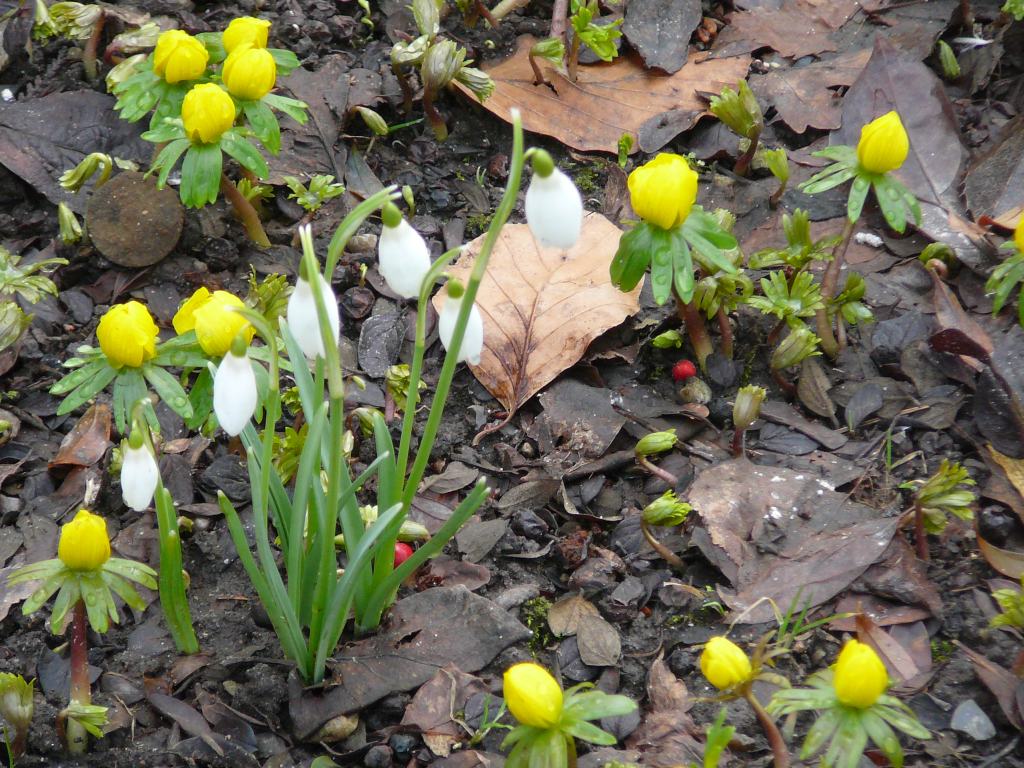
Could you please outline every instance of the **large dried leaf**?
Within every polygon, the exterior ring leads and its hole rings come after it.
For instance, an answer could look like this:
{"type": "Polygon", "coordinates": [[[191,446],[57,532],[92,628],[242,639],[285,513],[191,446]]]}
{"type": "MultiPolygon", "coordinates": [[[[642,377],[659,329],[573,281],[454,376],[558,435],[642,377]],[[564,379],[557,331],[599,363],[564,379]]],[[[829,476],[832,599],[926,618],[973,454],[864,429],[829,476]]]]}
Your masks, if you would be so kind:
{"type": "Polygon", "coordinates": [[[642,764],[654,768],[666,768],[682,765],[689,765],[702,759],[703,746],[696,736],[700,732],[689,712],[693,704],[685,684],[674,675],[660,653],[651,666],[648,679],[647,690],[650,711],[646,713],[640,726],[627,741],[628,746],[643,753],[642,764]]]}
{"type": "Polygon", "coordinates": [[[878,518],[881,512],[850,501],[847,494],[836,492],[828,479],[781,467],[756,466],[744,459],[724,462],[701,472],[691,488],[688,499],[703,521],[706,532],[694,537],[694,542],[734,586],[736,591],[718,590],[730,608],[743,613],[743,623],[759,623],[773,619],[772,607],[761,598],[770,598],[784,612],[798,596],[801,604],[816,606],[837,595],[884,556],[897,527],[896,518],[878,518]]]}
{"type": "Polygon", "coordinates": [[[968,208],[976,219],[983,214],[1007,228],[1013,229],[1024,212],[1024,117],[1018,117],[1002,128],[1004,138],[969,168],[964,179],[965,192],[968,208]]]}
{"type": "Polygon", "coordinates": [[[678,72],[687,62],[690,37],[702,20],[702,9],[700,0],[645,0],[644,2],[630,3],[626,8],[622,32],[627,41],[635,48],[647,67],[661,70],[670,73],[678,72]]]}
{"type": "Polygon", "coordinates": [[[803,133],[809,128],[831,130],[840,128],[842,100],[835,89],[852,85],[857,79],[870,57],[870,49],[863,49],[806,65],[771,71],[762,78],[753,79],[754,90],[764,103],[775,107],[778,117],[797,133],[803,133]]]}
{"type": "Polygon", "coordinates": [[[785,0],[779,8],[736,12],[728,16],[729,24],[718,37],[715,46],[716,55],[732,55],[770,48],[787,57],[794,58],[836,50],[836,44],[830,35],[839,28],[861,7],[857,0],[785,0]]]}
{"type": "Polygon", "coordinates": [[[960,141],[957,119],[941,82],[930,69],[880,36],[876,41],[871,57],[857,81],[847,93],[843,101],[842,128],[831,135],[831,144],[856,145],[862,126],[889,110],[896,110],[900,115],[910,139],[910,151],[904,164],[895,174],[920,200],[922,211],[921,230],[934,239],[945,243],[955,250],[959,259],[970,267],[978,268],[984,264],[980,241],[983,232],[966,218],[957,190],[960,168],[966,152],[960,141]]]}
{"type": "Polygon", "coordinates": [[[513,56],[487,70],[495,82],[495,91],[482,106],[508,122],[512,108],[520,109],[525,130],[551,136],[578,150],[616,153],[622,134],[630,134],[636,139],[634,147],[647,152],[656,151],[681,132],[691,127],[706,110],[706,103],[698,92],[718,93],[726,85],[733,86],[746,75],[750,60],[748,55],[709,60],[706,53],[691,52],[685,65],[671,76],[647,71],[633,56],[621,56],[609,64],[579,67],[578,81],[574,84],[549,64],[541,63],[541,68],[555,90],[545,85],[534,86],[534,75],[527,56],[535,38],[523,36],[513,56]]]}
{"type": "MultiPolygon", "coordinates": [[[[523,403],[581,358],[592,340],[638,311],[640,286],[626,294],[611,284],[608,270],[622,232],[599,213],[586,214],[579,242],[566,252],[538,247],[527,225],[507,225],[500,233],[476,299],[484,321],[484,347],[479,366],[471,366],[474,375],[508,411],[506,423],[523,403]]],[[[466,280],[484,239],[482,235],[471,243],[449,271],[453,276],[466,280]]],[[[440,292],[434,299],[437,309],[444,303],[440,292]]]]}

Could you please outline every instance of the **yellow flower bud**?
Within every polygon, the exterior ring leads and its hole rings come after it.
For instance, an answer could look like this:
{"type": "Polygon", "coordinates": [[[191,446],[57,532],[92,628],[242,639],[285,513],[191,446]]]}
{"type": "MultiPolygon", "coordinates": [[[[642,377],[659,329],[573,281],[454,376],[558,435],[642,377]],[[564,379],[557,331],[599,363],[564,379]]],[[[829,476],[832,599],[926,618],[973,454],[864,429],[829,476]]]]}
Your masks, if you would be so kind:
{"type": "Polygon", "coordinates": [[[222,79],[230,94],[241,100],[259,100],[273,89],[276,79],[276,65],[272,55],[264,48],[256,48],[249,45],[244,45],[236,48],[225,60],[222,72],[222,79]]]}
{"type": "Polygon", "coordinates": [[[76,571],[94,571],[104,564],[110,557],[111,553],[109,537],[104,519],[81,508],[72,521],[62,526],[58,546],[58,556],[67,568],[76,571]]]}
{"type": "Polygon", "coordinates": [[[551,728],[558,724],[562,716],[563,698],[562,689],[549,672],[538,664],[527,662],[514,665],[504,673],[504,697],[509,710],[520,724],[541,728],[551,728]]]}
{"type": "Polygon", "coordinates": [[[266,48],[268,40],[268,33],[270,25],[270,21],[253,17],[245,16],[233,19],[223,33],[223,44],[226,51],[230,53],[240,46],[249,45],[255,48],[266,48]]]}
{"type": "Polygon", "coordinates": [[[1019,220],[1014,233],[1014,242],[1019,252],[1024,253],[1024,213],[1019,220]]]}
{"type": "Polygon", "coordinates": [[[158,329],[148,309],[138,301],[130,301],[123,304],[112,306],[101,319],[96,330],[97,339],[103,353],[114,368],[129,367],[138,367],[155,356],[158,329]]]}
{"type": "Polygon", "coordinates": [[[723,636],[715,636],[708,641],[701,655],[700,662],[701,671],[708,681],[719,690],[725,690],[749,681],[752,675],[752,666],[749,658],[737,645],[723,636]]]}
{"type": "Polygon", "coordinates": [[[185,81],[198,79],[205,72],[209,57],[208,51],[198,39],[181,30],[169,30],[162,33],[159,37],[153,53],[153,71],[171,84],[185,81]]]}
{"type": "Polygon", "coordinates": [[[236,115],[234,103],[229,95],[218,85],[210,83],[194,86],[183,99],[181,114],[186,134],[193,143],[212,143],[217,141],[223,133],[233,126],[236,115]]]}
{"type": "Polygon", "coordinates": [[[897,111],[891,111],[863,126],[857,148],[857,154],[860,165],[864,170],[877,174],[886,173],[900,168],[908,155],[909,147],[909,139],[897,111]]]}
{"type": "Polygon", "coordinates": [[[205,353],[212,357],[221,357],[229,351],[233,341],[239,333],[243,333],[247,344],[252,338],[256,331],[245,318],[232,309],[244,307],[242,300],[229,292],[219,290],[212,293],[202,286],[186,301],[175,315],[172,322],[176,332],[180,334],[195,330],[198,342],[205,353]]]}
{"type": "Polygon", "coordinates": [[[872,647],[852,639],[843,648],[834,667],[834,687],[838,701],[848,706],[862,709],[871,707],[888,688],[889,680],[885,666],[872,647]]]}
{"type": "Polygon", "coordinates": [[[633,211],[644,221],[664,229],[671,229],[685,220],[695,202],[697,194],[697,173],[690,168],[686,159],[678,154],[660,153],[654,159],[634,170],[627,179],[633,211]]]}

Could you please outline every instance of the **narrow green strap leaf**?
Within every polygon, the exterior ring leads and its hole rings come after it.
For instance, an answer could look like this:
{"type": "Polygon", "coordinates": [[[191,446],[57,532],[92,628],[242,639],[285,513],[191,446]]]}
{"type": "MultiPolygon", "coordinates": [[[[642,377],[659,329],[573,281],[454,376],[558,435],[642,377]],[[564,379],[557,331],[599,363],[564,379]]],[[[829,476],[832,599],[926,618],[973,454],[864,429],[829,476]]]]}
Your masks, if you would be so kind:
{"type": "Polygon", "coordinates": [[[229,131],[222,136],[220,144],[222,149],[248,170],[259,178],[264,179],[269,176],[269,170],[266,160],[254,145],[233,131],[229,131]]]}
{"type": "Polygon", "coordinates": [[[850,190],[847,206],[847,215],[849,220],[854,222],[858,220],[861,214],[868,192],[871,187],[871,178],[865,175],[859,175],[855,177],[850,190]]]}
{"type": "Polygon", "coordinates": [[[194,413],[188,397],[177,378],[161,367],[148,364],[142,370],[145,377],[163,401],[176,413],[184,419],[190,418],[194,413]]]}
{"type": "Polygon", "coordinates": [[[215,201],[219,193],[222,171],[222,157],[220,144],[192,144],[185,154],[182,170],[180,193],[181,200],[187,207],[198,208],[215,201]]]}

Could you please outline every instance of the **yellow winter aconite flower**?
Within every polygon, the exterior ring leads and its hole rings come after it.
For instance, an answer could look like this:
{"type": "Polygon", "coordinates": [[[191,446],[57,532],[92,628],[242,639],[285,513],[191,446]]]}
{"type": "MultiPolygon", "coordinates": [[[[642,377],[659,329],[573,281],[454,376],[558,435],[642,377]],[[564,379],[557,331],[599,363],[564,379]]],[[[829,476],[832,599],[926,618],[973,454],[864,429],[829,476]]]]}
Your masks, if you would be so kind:
{"type": "Polygon", "coordinates": [[[155,356],[158,329],[146,306],[137,301],[130,301],[126,303],[113,306],[106,312],[99,322],[96,333],[100,348],[110,364],[115,368],[128,367],[138,367],[155,356]]]}
{"type": "Polygon", "coordinates": [[[233,126],[236,115],[234,103],[229,95],[218,85],[211,83],[196,85],[186,95],[182,104],[181,114],[186,134],[193,143],[212,143],[217,141],[223,133],[233,126]]]}
{"type": "Polygon", "coordinates": [[[1016,227],[1014,234],[1014,242],[1019,252],[1024,253],[1024,215],[1022,215],[1016,227]]]}
{"type": "Polygon", "coordinates": [[[181,30],[167,30],[159,36],[153,54],[153,69],[156,74],[172,84],[199,78],[205,72],[209,56],[207,49],[198,39],[181,30]]]}
{"type": "Polygon", "coordinates": [[[92,571],[97,569],[109,559],[111,554],[110,543],[105,522],[103,518],[84,509],[80,509],[72,521],[62,526],[58,546],[58,556],[67,568],[77,571],[92,571]]]}
{"type": "Polygon", "coordinates": [[[871,707],[888,688],[889,682],[887,671],[882,661],[871,647],[852,639],[843,648],[834,667],[834,677],[833,684],[838,700],[845,705],[862,709],[871,707]]]}
{"type": "Polygon", "coordinates": [[[264,48],[257,48],[250,45],[243,45],[236,48],[225,60],[222,72],[222,79],[230,94],[241,100],[259,100],[274,87],[276,79],[276,65],[272,55],[264,48]]]}
{"type": "Polygon", "coordinates": [[[725,690],[748,681],[752,674],[752,666],[747,654],[733,642],[722,636],[711,637],[707,643],[701,655],[700,662],[701,671],[708,681],[719,690],[725,690]]]}
{"type": "Polygon", "coordinates": [[[862,168],[872,173],[881,174],[899,169],[906,159],[909,149],[909,139],[898,113],[893,110],[863,126],[857,148],[857,157],[862,168]]]}
{"type": "Polygon", "coordinates": [[[634,170],[628,177],[628,188],[630,193],[632,208],[641,219],[663,229],[671,229],[685,220],[695,202],[697,194],[697,173],[690,168],[686,159],[678,154],[660,153],[652,160],[634,170]]]}
{"type": "Polygon", "coordinates": [[[549,672],[538,664],[527,662],[514,665],[504,673],[504,697],[509,710],[520,724],[540,728],[552,728],[561,720],[563,702],[563,691],[557,682],[549,672]]]}
{"type": "Polygon", "coordinates": [[[229,292],[220,290],[212,292],[202,286],[186,301],[175,315],[172,322],[176,332],[180,334],[195,330],[198,343],[206,354],[212,357],[221,357],[228,352],[234,339],[240,332],[244,333],[247,342],[251,341],[255,331],[249,322],[232,308],[244,307],[242,300],[229,292]]]}
{"type": "Polygon", "coordinates": [[[250,45],[256,48],[263,48],[267,46],[270,21],[248,16],[244,16],[233,19],[223,33],[223,45],[229,54],[244,45],[250,45]]]}

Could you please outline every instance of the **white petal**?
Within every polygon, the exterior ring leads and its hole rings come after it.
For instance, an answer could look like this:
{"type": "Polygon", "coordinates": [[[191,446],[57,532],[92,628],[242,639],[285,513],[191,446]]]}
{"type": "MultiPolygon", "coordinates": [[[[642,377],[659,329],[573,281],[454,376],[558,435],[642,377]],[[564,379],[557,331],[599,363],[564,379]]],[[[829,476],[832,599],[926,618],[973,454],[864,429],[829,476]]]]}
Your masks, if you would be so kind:
{"type": "Polygon", "coordinates": [[[237,436],[249,422],[256,408],[258,397],[256,378],[248,355],[238,356],[228,352],[221,361],[214,376],[213,395],[213,408],[222,429],[230,436],[237,436]]]}
{"type": "MultiPolygon", "coordinates": [[[[458,362],[468,362],[473,365],[479,365],[483,345],[484,331],[482,317],[475,303],[470,312],[459,353],[458,362]]],[[[447,351],[453,337],[456,323],[463,298],[454,299],[447,295],[438,319],[438,333],[443,346],[447,351]]]]}
{"type": "Polygon", "coordinates": [[[414,298],[419,296],[422,283],[431,265],[429,249],[421,235],[403,218],[397,227],[384,226],[380,235],[378,252],[379,258],[379,272],[393,292],[404,298],[414,298]]]}
{"type": "MultiPolygon", "coordinates": [[[[322,338],[311,284],[300,276],[288,302],[287,315],[288,325],[304,354],[310,358],[325,357],[325,349],[322,338]]],[[[337,345],[340,332],[340,322],[337,301],[329,284],[322,275],[317,274],[321,291],[325,299],[327,314],[335,345],[337,345]]]]}
{"type": "Polygon", "coordinates": [[[148,448],[144,446],[136,449],[127,446],[123,454],[120,478],[123,500],[128,507],[135,511],[144,511],[151,505],[159,478],[159,471],[155,458],[148,448]]]}
{"type": "Polygon", "coordinates": [[[556,169],[545,179],[535,173],[525,196],[525,211],[528,224],[535,238],[543,245],[565,249],[569,248],[577,242],[582,224],[583,208],[582,199],[579,192],[571,180],[560,170],[556,169]]]}

